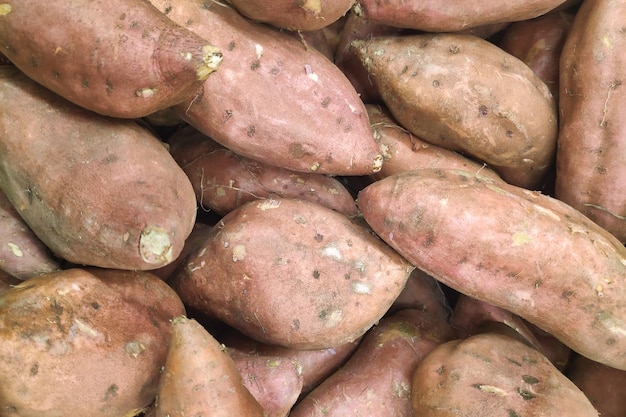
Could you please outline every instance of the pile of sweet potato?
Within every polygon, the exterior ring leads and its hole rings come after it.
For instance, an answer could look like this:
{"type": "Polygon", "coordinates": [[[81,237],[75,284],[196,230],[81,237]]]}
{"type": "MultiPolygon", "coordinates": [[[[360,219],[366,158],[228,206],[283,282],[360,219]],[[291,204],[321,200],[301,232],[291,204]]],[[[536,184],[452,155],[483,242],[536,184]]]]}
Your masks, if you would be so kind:
{"type": "Polygon", "coordinates": [[[398,0],[219,1],[215,0],[5,0],[0,3],[0,417],[339,416],[485,417],[626,416],[626,152],[625,37],[626,5],[612,0],[520,0],[505,2],[398,0]]]}

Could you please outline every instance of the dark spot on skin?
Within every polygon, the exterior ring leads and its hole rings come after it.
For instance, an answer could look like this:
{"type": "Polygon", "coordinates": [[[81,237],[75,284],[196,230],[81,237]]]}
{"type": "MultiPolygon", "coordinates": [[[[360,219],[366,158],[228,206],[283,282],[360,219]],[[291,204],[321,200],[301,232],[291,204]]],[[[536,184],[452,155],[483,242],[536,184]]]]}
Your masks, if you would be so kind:
{"type": "Polygon", "coordinates": [[[252,63],[250,67],[253,71],[258,70],[256,69],[260,68],[260,60],[256,59],[252,62],[252,63]]]}
{"type": "Polygon", "coordinates": [[[56,79],[59,79],[60,77],[60,73],[58,71],[54,71],[53,73],[53,77],[56,79]]]}
{"type": "Polygon", "coordinates": [[[313,272],[313,276],[315,279],[319,279],[320,275],[320,272],[318,270],[314,270],[313,272]]]}
{"type": "Polygon", "coordinates": [[[116,384],[113,384],[108,387],[103,400],[105,401],[105,402],[117,396],[119,388],[116,384]]]}
{"type": "Polygon", "coordinates": [[[227,47],[228,52],[229,51],[233,51],[235,49],[236,45],[237,44],[233,41],[230,41],[227,47]]]}
{"type": "Polygon", "coordinates": [[[343,118],[337,118],[336,121],[336,125],[338,126],[342,124],[343,122],[343,118]]]}
{"type": "Polygon", "coordinates": [[[487,116],[488,114],[488,110],[487,106],[483,105],[480,105],[479,108],[479,116],[487,116]]]}
{"type": "Polygon", "coordinates": [[[530,391],[519,388],[518,387],[517,393],[525,400],[531,400],[535,398],[535,394],[534,394],[531,392],[530,391]]]}
{"type": "Polygon", "coordinates": [[[572,290],[566,290],[562,292],[561,297],[562,298],[568,300],[576,293],[572,290]]]}
{"type": "Polygon", "coordinates": [[[34,67],[38,67],[39,65],[37,59],[35,57],[31,57],[31,65],[34,67]]]}
{"type": "Polygon", "coordinates": [[[17,408],[15,406],[9,405],[5,407],[8,412],[11,413],[17,413],[17,408]]]}
{"type": "Polygon", "coordinates": [[[437,374],[442,375],[444,373],[445,369],[445,368],[443,365],[441,366],[436,370],[437,374]]]}
{"type": "Polygon", "coordinates": [[[616,343],[616,339],[614,338],[609,338],[608,340],[607,338],[606,344],[610,346],[611,345],[615,344],[616,343]]]}
{"type": "Polygon", "coordinates": [[[111,81],[110,80],[106,80],[106,87],[105,87],[107,95],[111,96],[110,95],[113,93],[113,85],[111,81]]]}
{"type": "Polygon", "coordinates": [[[509,362],[519,367],[523,366],[522,365],[519,361],[516,360],[511,358],[507,358],[508,362],[509,362]]]}
{"type": "Polygon", "coordinates": [[[466,256],[463,256],[458,262],[458,264],[465,264],[468,260],[466,256]]]}
{"type": "Polygon", "coordinates": [[[119,20],[125,20],[126,15],[127,14],[123,13],[119,16],[119,20]]]}
{"type": "Polygon", "coordinates": [[[300,323],[298,319],[294,319],[292,323],[295,330],[299,330],[300,326],[300,323]]]}
{"type": "Polygon", "coordinates": [[[509,130],[508,129],[505,133],[506,137],[511,138],[513,137],[513,131],[509,130]]]}
{"type": "Polygon", "coordinates": [[[38,363],[35,363],[35,364],[31,366],[30,371],[30,375],[33,376],[37,375],[39,368],[39,367],[38,363]]]}
{"type": "Polygon", "coordinates": [[[513,410],[508,410],[508,417],[521,417],[513,410]]]}
{"type": "Polygon", "coordinates": [[[89,88],[89,81],[85,79],[84,78],[81,82],[81,86],[84,88],[89,88]]]}
{"type": "Polygon", "coordinates": [[[139,26],[137,22],[136,21],[132,21],[134,22],[131,22],[130,27],[131,29],[135,29],[139,26]]]}
{"type": "Polygon", "coordinates": [[[325,319],[327,315],[327,311],[325,310],[321,310],[318,314],[318,318],[322,320],[324,320],[325,319]]]}
{"type": "Polygon", "coordinates": [[[256,130],[255,126],[250,126],[247,131],[247,136],[249,137],[253,137],[255,134],[256,130]]]}
{"type": "Polygon", "coordinates": [[[440,81],[438,80],[433,80],[432,84],[434,88],[435,87],[436,88],[440,86],[440,81]]]}
{"type": "Polygon", "coordinates": [[[460,47],[457,45],[451,45],[449,48],[449,52],[453,54],[456,54],[460,52],[460,47]]]}
{"type": "Polygon", "coordinates": [[[314,241],[321,242],[323,239],[323,235],[322,235],[318,233],[316,233],[314,239],[316,240],[314,241]]]}
{"type": "Polygon", "coordinates": [[[97,310],[101,307],[100,306],[97,302],[92,302],[91,305],[92,308],[96,310],[97,310]]]}
{"type": "Polygon", "coordinates": [[[303,145],[298,143],[294,143],[289,145],[289,154],[293,157],[297,158],[301,158],[310,153],[306,151],[303,145]]]}
{"type": "Polygon", "coordinates": [[[433,245],[435,241],[435,238],[434,233],[431,229],[430,231],[428,231],[426,238],[424,241],[423,246],[425,247],[429,247],[433,245]]]}
{"type": "Polygon", "coordinates": [[[408,66],[404,66],[400,73],[400,75],[404,74],[408,71],[409,67],[408,66]]]}
{"type": "Polygon", "coordinates": [[[349,274],[345,274],[344,277],[346,280],[350,280],[351,279],[351,275],[348,273],[349,274]]]}
{"type": "Polygon", "coordinates": [[[232,111],[227,109],[227,110],[224,111],[224,114],[221,121],[224,123],[228,121],[233,115],[233,113],[232,111]]]}
{"type": "Polygon", "coordinates": [[[328,97],[327,97],[322,100],[321,104],[323,108],[327,108],[329,106],[330,102],[330,98],[328,97]]]}
{"type": "Polygon", "coordinates": [[[273,75],[277,75],[280,71],[281,70],[277,67],[272,67],[270,71],[270,74],[273,75]]]}
{"type": "Polygon", "coordinates": [[[167,6],[164,11],[164,12],[166,15],[170,13],[172,11],[172,7],[171,6],[167,6]]]}
{"type": "Polygon", "coordinates": [[[607,169],[604,167],[596,166],[594,169],[594,173],[601,174],[605,174],[607,173],[607,169]]]}
{"type": "Polygon", "coordinates": [[[539,383],[539,381],[537,378],[530,375],[523,375],[522,378],[524,382],[532,385],[535,384],[539,383]]]}
{"type": "Polygon", "coordinates": [[[108,155],[107,156],[103,161],[104,164],[110,164],[115,162],[120,158],[116,155],[112,154],[108,155]]]}

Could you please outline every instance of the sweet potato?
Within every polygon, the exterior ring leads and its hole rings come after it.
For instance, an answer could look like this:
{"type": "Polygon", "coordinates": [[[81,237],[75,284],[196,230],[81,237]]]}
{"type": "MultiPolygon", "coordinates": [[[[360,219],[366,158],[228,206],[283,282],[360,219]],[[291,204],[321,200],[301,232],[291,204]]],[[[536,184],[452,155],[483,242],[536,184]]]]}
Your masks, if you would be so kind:
{"type": "Polygon", "coordinates": [[[200,2],[192,0],[150,0],[163,12],[173,20],[195,32],[220,48],[225,57],[220,69],[205,81],[203,93],[197,95],[175,107],[182,118],[201,132],[240,155],[276,166],[301,172],[313,172],[336,175],[364,175],[379,170],[382,160],[374,141],[363,104],[353,87],[341,71],[321,53],[311,48],[306,48],[300,40],[261,24],[248,21],[233,9],[217,2],[200,2]]]}
{"type": "Polygon", "coordinates": [[[143,270],[160,268],[175,259],[181,251],[185,240],[192,230],[196,215],[196,203],[193,189],[187,177],[157,138],[132,120],[111,119],[78,107],[32,81],[13,67],[5,66],[0,69],[0,186],[20,215],[42,242],[57,256],[72,263],[110,268],[143,270]]]}
{"type": "Polygon", "coordinates": [[[0,227],[2,239],[0,250],[0,269],[12,276],[21,280],[60,269],[60,265],[57,259],[51,254],[49,249],[41,242],[20,216],[4,193],[0,189],[0,227]]]}
{"type": "Polygon", "coordinates": [[[183,316],[179,316],[172,320],[172,338],[159,382],[155,413],[156,417],[212,416],[219,417],[239,416],[264,417],[263,409],[243,384],[242,378],[225,348],[198,322],[183,316]]]}
{"type": "Polygon", "coordinates": [[[271,1],[263,0],[229,0],[229,3],[243,15],[253,20],[267,23],[280,28],[298,31],[310,31],[323,28],[338,20],[348,12],[355,0],[275,0],[271,1]]]}
{"type": "Polygon", "coordinates": [[[169,320],[185,311],[178,296],[162,281],[150,273],[90,268],[86,269],[75,268],[30,278],[0,296],[0,415],[27,417],[89,416],[114,417],[135,415],[155,399],[161,368],[164,364],[171,335],[169,320]]]}
{"type": "Polygon", "coordinates": [[[318,385],[340,367],[358,347],[361,338],[338,346],[323,349],[303,350],[283,347],[259,342],[231,328],[231,331],[221,335],[220,339],[228,348],[229,354],[234,357],[242,356],[246,357],[250,356],[277,357],[297,363],[302,377],[301,393],[307,393],[318,385]]]}
{"type": "Polygon", "coordinates": [[[337,416],[361,416],[378,417],[389,416],[408,417],[412,416],[411,395],[411,380],[417,363],[434,348],[444,342],[454,338],[454,333],[441,316],[414,309],[399,311],[382,319],[379,324],[366,333],[362,342],[344,366],[329,377],[300,401],[291,412],[290,417],[337,416]]]}
{"type": "Polygon", "coordinates": [[[69,1],[5,0],[0,18],[0,43],[3,53],[18,67],[34,80],[76,104],[104,115],[131,118],[141,117],[178,103],[195,94],[209,74],[217,68],[222,58],[220,51],[192,32],[173,23],[147,2],[140,0],[73,0],[69,1]]]}
{"type": "Polygon", "coordinates": [[[530,19],[546,13],[565,2],[565,0],[518,0],[503,2],[451,0],[438,1],[430,0],[358,0],[359,8],[365,17],[373,21],[399,27],[417,29],[432,32],[451,32],[489,24],[518,21],[530,19]]]}
{"type": "Polygon", "coordinates": [[[425,169],[397,174],[375,182],[359,193],[357,202],[364,218],[376,233],[414,265],[459,292],[502,308],[520,316],[553,335],[574,350],[589,358],[619,369],[626,369],[626,280],[626,248],[612,235],[571,207],[549,196],[504,183],[495,183],[465,171],[425,169]]]}
{"type": "Polygon", "coordinates": [[[186,125],[169,137],[170,152],[188,176],[194,188],[197,201],[204,210],[212,210],[222,215],[247,202],[270,197],[297,198],[311,201],[333,209],[348,216],[357,216],[356,203],[349,191],[335,178],[313,172],[301,173],[284,168],[278,167],[238,155],[229,149],[225,148],[191,127],[186,125]]]}
{"type": "Polygon", "coordinates": [[[0,295],[1,295],[9,290],[14,286],[22,282],[21,280],[12,276],[3,270],[0,269],[0,295]]]}
{"type": "Polygon", "coordinates": [[[283,357],[273,356],[247,355],[230,355],[242,378],[243,384],[262,407],[265,412],[264,417],[287,417],[291,409],[298,399],[302,391],[303,385],[303,376],[300,371],[301,365],[297,362],[283,357]]]}
{"type": "Polygon", "coordinates": [[[525,20],[513,23],[505,30],[502,37],[497,44],[505,51],[518,58],[528,65],[533,71],[548,87],[554,97],[558,99],[559,91],[559,64],[562,48],[572,23],[573,15],[567,12],[556,12],[540,16],[533,19],[525,20]]]}
{"type": "Polygon", "coordinates": [[[366,105],[375,140],[378,144],[384,159],[383,165],[380,171],[369,176],[375,181],[400,172],[416,169],[431,168],[454,169],[462,169],[495,180],[500,180],[499,176],[490,168],[457,152],[427,142],[414,135],[398,124],[384,106],[366,105]]]}
{"type": "Polygon", "coordinates": [[[598,411],[601,417],[624,417],[626,414],[626,397],[624,394],[624,388],[626,385],[626,371],[613,368],[598,363],[579,355],[577,355],[572,361],[566,371],[566,376],[579,387],[598,411]]]}
{"type": "Polygon", "coordinates": [[[367,229],[334,210],[304,200],[282,199],[268,199],[248,203],[230,212],[209,233],[206,243],[188,258],[184,268],[170,279],[170,283],[186,304],[215,317],[261,342],[299,349],[325,349],[355,340],[381,318],[402,290],[413,267],[367,229]]]}
{"type": "Polygon", "coordinates": [[[536,189],[542,182],[553,162],[556,147],[557,123],[556,103],[545,84],[524,63],[486,40],[470,35],[444,34],[422,34],[399,37],[380,37],[365,41],[352,41],[352,47],[362,61],[377,87],[384,102],[396,121],[413,134],[426,141],[454,151],[460,151],[486,163],[506,181],[523,187],[536,189]]]}
{"type": "Polygon", "coordinates": [[[514,338],[496,333],[482,333],[463,339],[452,340],[436,347],[418,364],[414,374],[411,387],[413,415],[423,417],[469,417],[502,416],[517,417],[524,416],[545,417],[565,416],[572,417],[598,417],[598,413],[583,393],[540,353],[514,338]]]}
{"type": "Polygon", "coordinates": [[[622,190],[626,179],[626,121],[623,116],[623,109],[626,104],[625,90],[622,84],[623,75],[626,70],[626,60],[622,52],[626,45],[623,33],[626,8],[613,0],[584,1],[576,14],[561,54],[560,69],[560,120],[556,172],[555,196],[577,209],[615,235],[622,243],[626,243],[626,196],[622,190]]]}

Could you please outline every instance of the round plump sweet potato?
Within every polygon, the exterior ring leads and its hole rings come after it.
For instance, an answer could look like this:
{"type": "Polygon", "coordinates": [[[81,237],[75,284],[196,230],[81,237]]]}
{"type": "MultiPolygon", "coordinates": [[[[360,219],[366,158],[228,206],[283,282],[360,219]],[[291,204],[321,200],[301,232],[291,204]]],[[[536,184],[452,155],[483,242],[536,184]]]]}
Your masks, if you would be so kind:
{"type": "Polygon", "coordinates": [[[2,66],[0,72],[0,186],[19,214],[37,236],[56,256],[74,264],[133,270],[155,269],[171,263],[180,253],[196,219],[196,201],[193,188],[188,178],[157,137],[131,120],[107,118],[77,106],[35,83],[14,67],[2,66]]]}
{"type": "Polygon", "coordinates": [[[402,290],[413,267],[364,226],[333,210],[308,201],[287,199],[268,199],[248,203],[230,212],[208,233],[206,242],[187,258],[184,268],[170,279],[170,283],[187,305],[217,318],[246,334],[262,342],[301,349],[321,349],[335,346],[355,340],[382,317],[402,290]]]}
{"type": "Polygon", "coordinates": [[[459,151],[486,163],[508,183],[537,190],[553,163],[556,147],[558,124],[555,101],[545,83],[523,62],[482,38],[470,35],[448,34],[421,34],[392,37],[387,36],[351,42],[352,48],[361,59],[391,114],[400,125],[424,141],[455,151],[459,151]]]}
{"type": "Polygon", "coordinates": [[[525,416],[542,417],[564,416],[571,417],[598,417],[598,413],[582,392],[540,353],[514,338],[496,333],[482,333],[465,339],[453,340],[437,346],[418,364],[413,376],[411,388],[413,415],[423,417],[475,417],[498,416],[521,417],[525,416]]]}
{"type": "Polygon", "coordinates": [[[0,415],[27,417],[89,416],[114,417],[134,415],[153,401],[156,395],[161,367],[164,365],[171,334],[169,320],[185,312],[183,304],[174,291],[158,278],[150,273],[90,268],[86,269],[69,269],[28,279],[0,296],[0,415]]]}
{"type": "Polygon", "coordinates": [[[147,2],[140,0],[54,0],[47,1],[7,0],[2,3],[0,38],[3,53],[18,67],[30,77],[73,103],[107,116],[130,118],[142,117],[181,102],[201,88],[202,81],[220,65],[221,53],[198,35],[174,23],[147,2]]]}
{"type": "Polygon", "coordinates": [[[626,244],[626,194],[623,187],[626,182],[626,120],[623,115],[626,102],[626,89],[623,84],[626,67],[624,25],[626,18],[626,9],[622,4],[609,0],[585,1],[576,14],[561,54],[560,69],[560,125],[556,167],[555,196],[575,208],[612,233],[622,242],[626,244]]]}
{"type": "Polygon", "coordinates": [[[552,197],[501,182],[494,182],[465,171],[426,169],[397,174],[373,183],[360,192],[357,201],[364,218],[376,233],[414,265],[457,291],[507,310],[529,321],[553,335],[574,350],[589,358],[619,369],[626,369],[626,249],[615,237],[570,206],[552,197]]]}

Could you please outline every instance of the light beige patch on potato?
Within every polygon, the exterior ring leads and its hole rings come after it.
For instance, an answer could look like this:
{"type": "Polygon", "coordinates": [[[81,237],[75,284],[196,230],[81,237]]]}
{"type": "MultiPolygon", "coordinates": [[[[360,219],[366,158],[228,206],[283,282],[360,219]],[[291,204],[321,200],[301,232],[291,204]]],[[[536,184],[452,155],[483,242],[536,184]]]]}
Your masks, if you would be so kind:
{"type": "Polygon", "coordinates": [[[3,3],[1,4],[0,5],[0,16],[5,16],[12,12],[12,5],[7,3],[3,3]]]}
{"type": "Polygon", "coordinates": [[[17,257],[23,257],[23,252],[18,245],[12,242],[8,242],[7,245],[9,248],[12,254],[17,257]]]}
{"type": "Polygon", "coordinates": [[[301,6],[304,10],[317,14],[321,13],[322,9],[321,0],[304,0],[301,6]]]}
{"type": "Polygon", "coordinates": [[[233,262],[243,261],[246,257],[246,249],[244,245],[235,245],[232,250],[233,256],[232,255],[233,262]]]}

